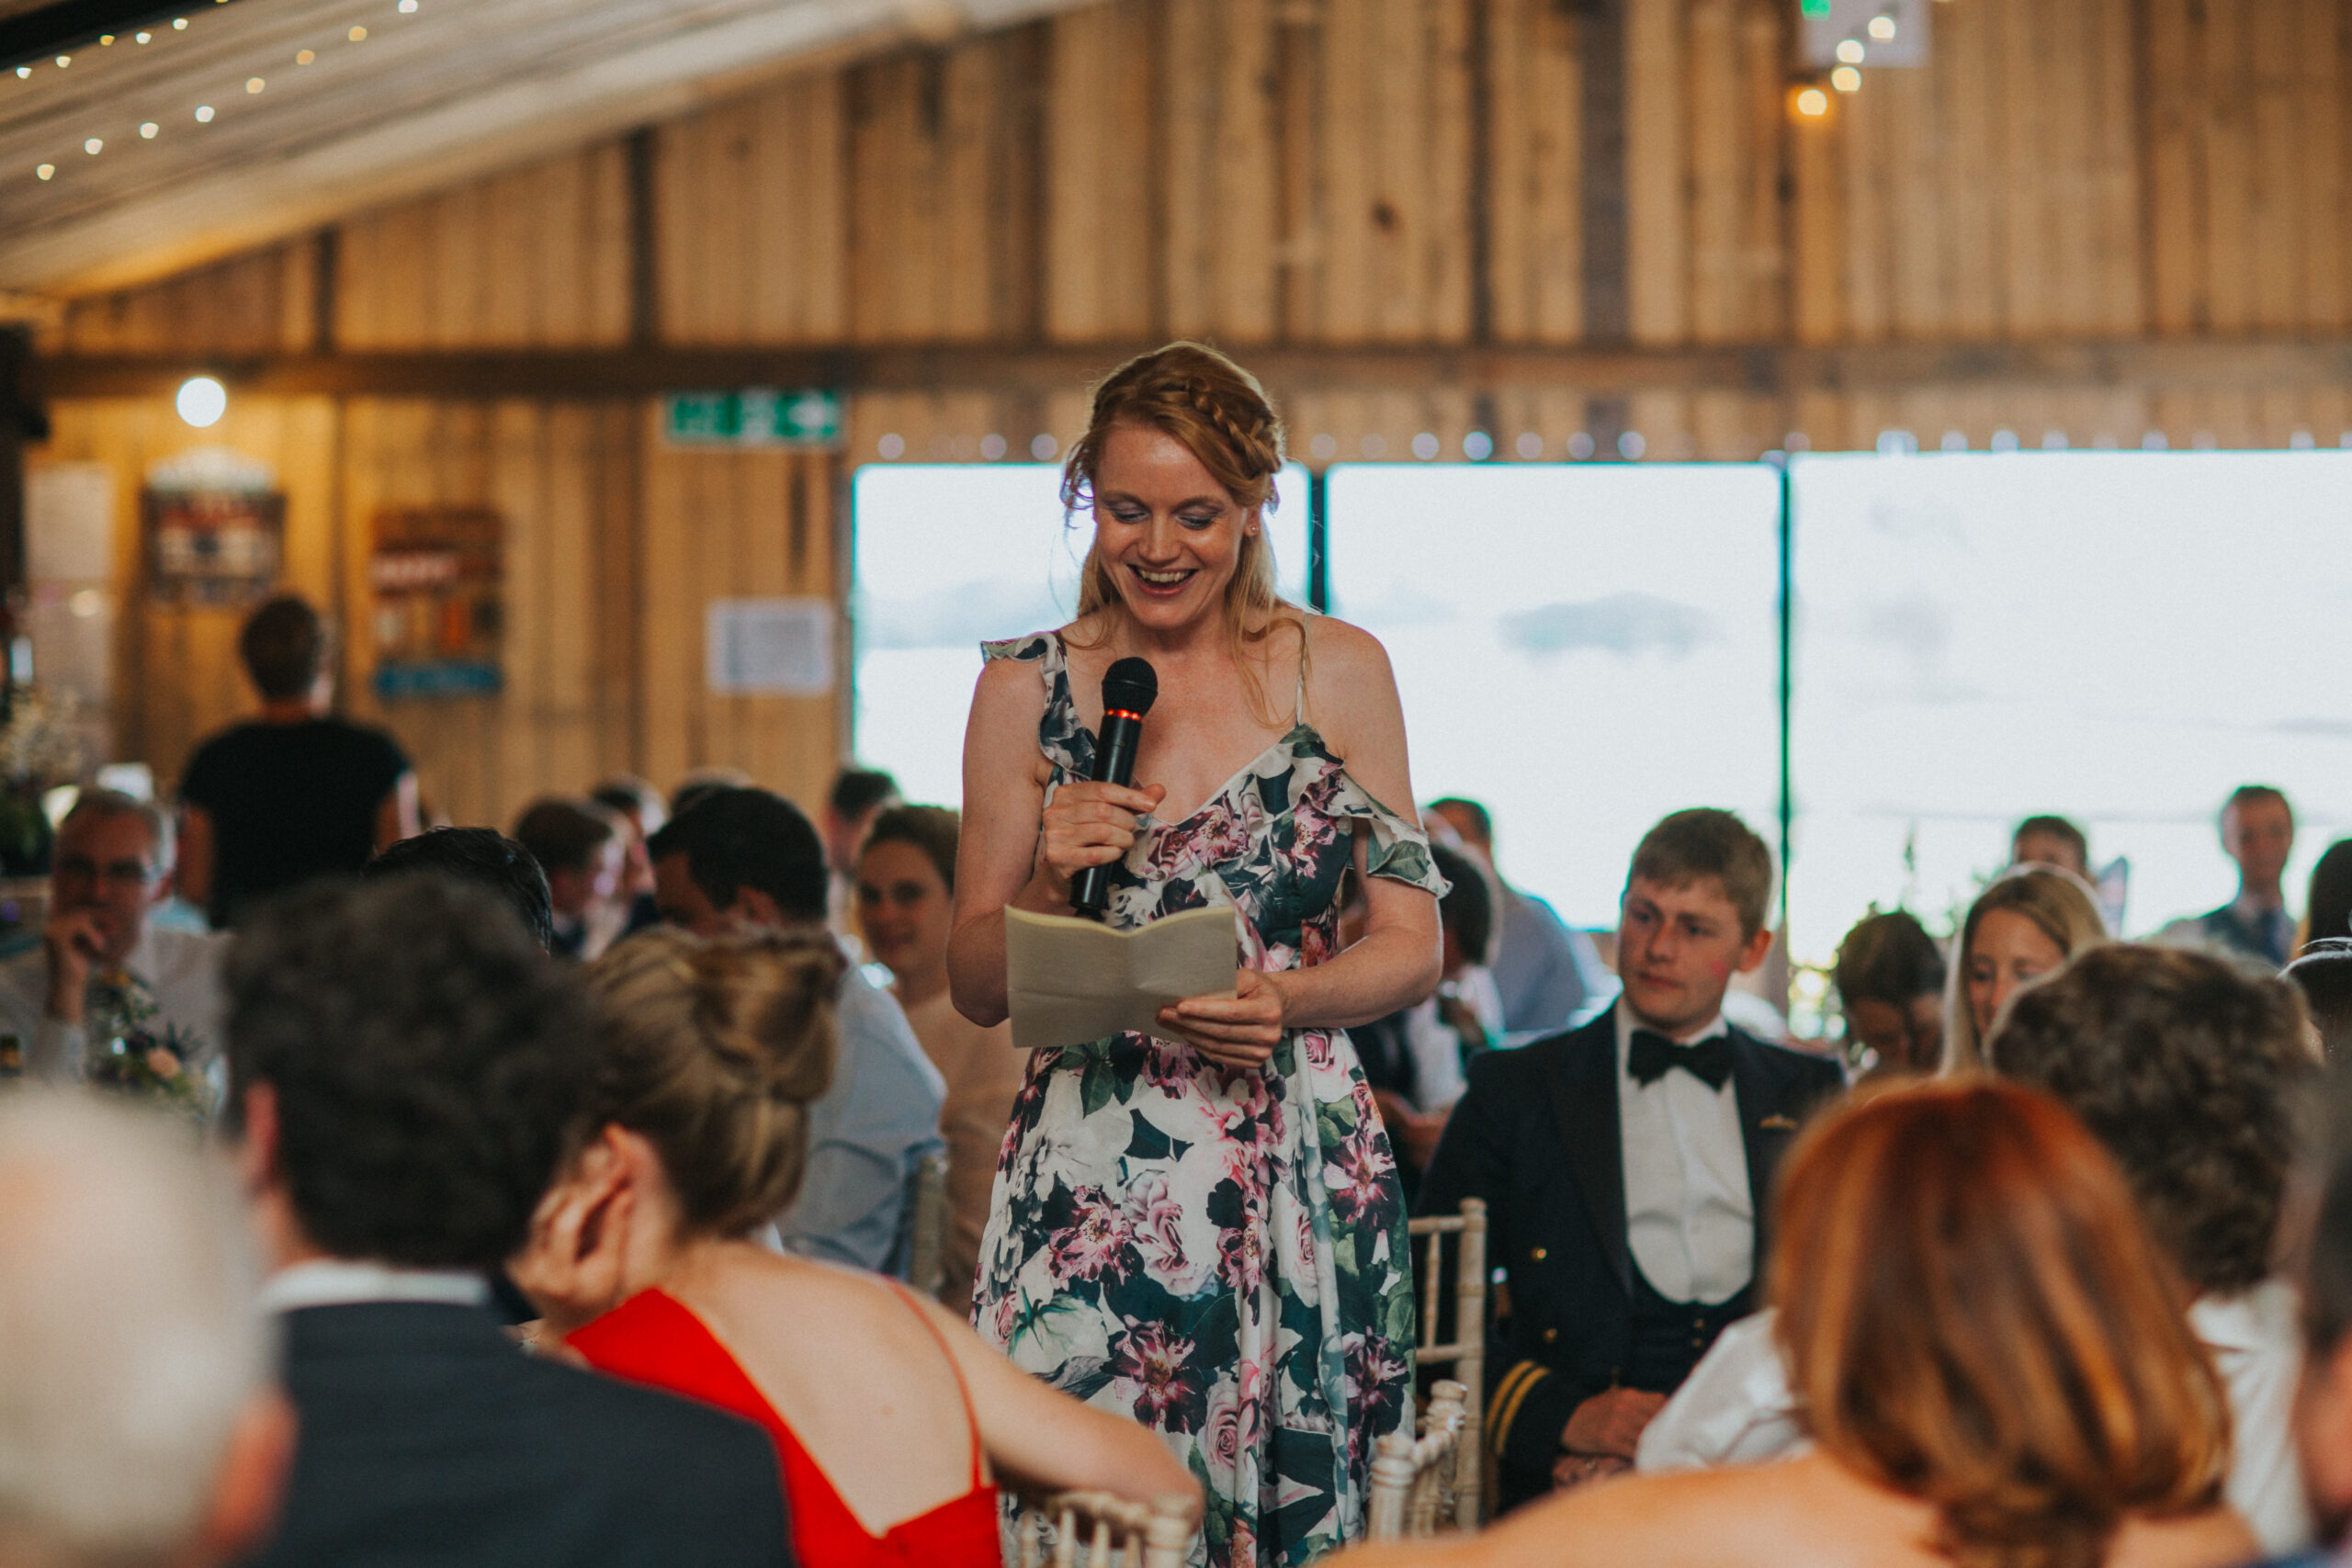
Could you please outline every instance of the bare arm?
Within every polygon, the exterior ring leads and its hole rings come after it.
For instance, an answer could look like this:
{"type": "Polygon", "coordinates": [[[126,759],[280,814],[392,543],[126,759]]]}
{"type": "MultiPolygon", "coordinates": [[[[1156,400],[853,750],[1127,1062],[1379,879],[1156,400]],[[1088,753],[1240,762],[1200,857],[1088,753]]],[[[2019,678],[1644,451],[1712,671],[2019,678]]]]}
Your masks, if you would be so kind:
{"type": "Polygon", "coordinates": [[[1185,1497],[1196,1520],[1202,1506],[1198,1483],[1157,1434],[1133,1420],[1082,1404],[1025,1372],[937,1303],[925,1300],[919,1303],[940,1328],[962,1371],[980,1428],[982,1444],[999,1477],[1019,1490],[1040,1494],[1073,1489],[1098,1489],[1139,1504],[1168,1495],[1185,1497]]]}
{"type": "Polygon", "coordinates": [[[1136,816],[1153,809],[1165,792],[1158,786],[1137,789],[1080,782],[1066,783],[1048,807],[1044,797],[1051,771],[1035,742],[1046,697],[1035,665],[1007,660],[984,667],[976,693],[966,736],[963,795],[965,806],[959,842],[948,965],[951,995],[960,1014],[986,1028],[1008,1017],[1004,908],[1011,906],[1039,912],[1069,913],[1069,880],[1082,867],[1115,862],[1134,843],[1136,816]]]}
{"type": "Polygon", "coordinates": [[[391,790],[379,804],[376,814],[375,850],[379,853],[404,839],[414,837],[422,831],[420,813],[418,783],[413,771],[401,773],[391,790]]]}
{"type": "Polygon", "coordinates": [[[181,809],[177,852],[176,887],[180,897],[200,909],[209,909],[215,857],[214,826],[204,808],[184,803],[181,809]]]}

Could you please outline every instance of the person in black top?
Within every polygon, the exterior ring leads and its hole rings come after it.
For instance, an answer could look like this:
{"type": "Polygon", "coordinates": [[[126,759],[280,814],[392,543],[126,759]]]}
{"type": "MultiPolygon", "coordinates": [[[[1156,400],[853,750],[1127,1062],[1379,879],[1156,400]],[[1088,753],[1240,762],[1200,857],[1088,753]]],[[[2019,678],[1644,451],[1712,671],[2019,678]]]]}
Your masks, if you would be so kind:
{"type": "Polygon", "coordinates": [[[270,599],[250,616],[240,637],[240,655],[263,702],[260,717],[209,739],[197,750],[181,784],[180,893],[208,912],[216,928],[235,925],[256,898],[322,874],[355,874],[379,849],[420,831],[416,781],[409,761],[390,735],[334,717],[328,711],[332,692],[328,630],[316,611],[298,596],[270,599]]]}
{"type": "Polygon", "coordinates": [[[279,1525],[248,1568],[783,1568],[794,1559],[775,1451],[763,1431],[721,1411],[526,1353],[501,1330],[481,1276],[525,1246],[595,1072],[589,1002],[570,970],[537,948],[492,888],[420,872],[294,891],[257,910],[233,943],[228,965],[230,1125],[272,1275],[260,1300],[283,1324],[285,1386],[300,1421],[279,1525]]]}

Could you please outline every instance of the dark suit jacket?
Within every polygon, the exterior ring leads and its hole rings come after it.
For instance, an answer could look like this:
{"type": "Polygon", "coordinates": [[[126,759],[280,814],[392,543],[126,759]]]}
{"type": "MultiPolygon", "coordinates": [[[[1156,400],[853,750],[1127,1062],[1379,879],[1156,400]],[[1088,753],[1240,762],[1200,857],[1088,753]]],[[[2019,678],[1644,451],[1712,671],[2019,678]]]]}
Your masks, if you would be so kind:
{"type": "MultiPolygon", "coordinates": [[[[1423,1182],[1418,1207],[1422,1213],[1455,1213],[1464,1197],[1479,1197],[1488,1204],[1488,1258],[1509,1271],[1510,1324],[1488,1336],[1487,1441],[1504,1463],[1505,1478],[1547,1476],[1563,1428],[1577,1404],[1616,1383],[1630,1354],[1634,1332],[1632,1271],[1618,1107],[1614,1008],[1574,1032],[1476,1058],[1423,1182]]],[[[1803,1115],[1843,1088],[1842,1072],[1833,1061],[1770,1045],[1733,1029],[1734,1085],[1757,1218],[1756,1254],[1759,1277],[1769,1245],[1769,1195],[1778,1162],[1803,1115]]]]}
{"type": "Polygon", "coordinates": [[[488,1312],[460,1305],[387,1303],[302,1308],[286,1316],[286,1386],[300,1416],[300,1438],[280,1529],[254,1568],[421,1568],[424,1564],[514,1568],[594,1568],[685,1563],[774,1568],[792,1562],[775,1450],[764,1432],[718,1410],[522,1353],[488,1312]]]}

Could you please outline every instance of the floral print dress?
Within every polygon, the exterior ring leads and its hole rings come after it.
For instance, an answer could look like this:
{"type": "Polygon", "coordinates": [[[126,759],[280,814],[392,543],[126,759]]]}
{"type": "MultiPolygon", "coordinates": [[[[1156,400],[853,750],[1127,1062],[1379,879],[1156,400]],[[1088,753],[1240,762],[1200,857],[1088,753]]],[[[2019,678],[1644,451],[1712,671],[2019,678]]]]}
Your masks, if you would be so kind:
{"type": "MultiPolygon", "coordinates": [[[[1066,1392],[1156,1427],[1203,1483],[1208,1508],[1193,1561],[1216,1568],[1293,1567],[1362,1534],[1374,1442],[1410,1416],[1416,1323],[1406,1224],[1394,1157],[1352,1046],[1339,1030],[1290,1030],[1262,1070],[1224,1069],[1185,1043],[1131,1034],[1034,1054],[1000,1157],[975,1303],[974,1322],[1020,1365],[1066,1392]]],[[[1144,818],[1136,842],[1113,874],[1109,922],[1123,929],[1216,902],[1235,907],[1243,964],[1265,971],[1314,965],[1335,953],[1339,887],[1359,830],[1369,833],[1368,871],[1442,894],[1424,833],[1365,793],[1303,718],[1191,817],[1174,824],[1144,818]]],[[[1095,738],[1080,724],[1060,637],[1050,634],[984,645],[986,658],[1037,662],[1049,695],[1039,740],[1053,767],[1049,790],[1090,773],[1095,738]]]]}

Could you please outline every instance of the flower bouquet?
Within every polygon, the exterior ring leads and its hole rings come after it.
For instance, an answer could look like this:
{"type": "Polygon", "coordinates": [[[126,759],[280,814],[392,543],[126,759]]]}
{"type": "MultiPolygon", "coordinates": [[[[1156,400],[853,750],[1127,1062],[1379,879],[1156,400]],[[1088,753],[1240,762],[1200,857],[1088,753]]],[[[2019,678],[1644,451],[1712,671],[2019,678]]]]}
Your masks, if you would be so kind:
{"type": "Polygon", "coordinates": [[[199,1122],[212,1111],[209,1085],[188,1063],[189,1044],[175,1025],[166,1024],[160,1033],[148,1026],[158,1010],[138,981],[126,972],[117,971],[99,977],[89,1013],[85,1077],[92,1085],[143,1099],[199,1122]]]}

